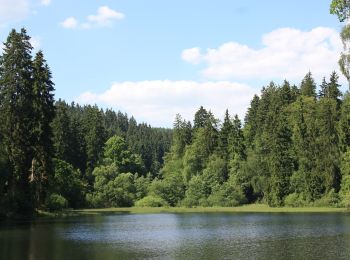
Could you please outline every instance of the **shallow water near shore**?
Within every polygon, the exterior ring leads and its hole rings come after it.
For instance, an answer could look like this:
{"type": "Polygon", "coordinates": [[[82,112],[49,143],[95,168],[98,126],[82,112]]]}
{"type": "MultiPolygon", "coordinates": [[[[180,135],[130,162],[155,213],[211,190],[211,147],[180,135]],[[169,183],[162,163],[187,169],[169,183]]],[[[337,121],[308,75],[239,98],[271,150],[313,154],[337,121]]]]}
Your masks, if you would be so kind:
{"type": "Polygon", "coordinates": [[[163,213],[151,214],[107,213],[95,215],[86,215],[64,218],[40,219],[32,221],[4,223],[0,224],[0,259],[131,259],[350,259],[350,214],[346,213],[196,213],[163,213]]]}

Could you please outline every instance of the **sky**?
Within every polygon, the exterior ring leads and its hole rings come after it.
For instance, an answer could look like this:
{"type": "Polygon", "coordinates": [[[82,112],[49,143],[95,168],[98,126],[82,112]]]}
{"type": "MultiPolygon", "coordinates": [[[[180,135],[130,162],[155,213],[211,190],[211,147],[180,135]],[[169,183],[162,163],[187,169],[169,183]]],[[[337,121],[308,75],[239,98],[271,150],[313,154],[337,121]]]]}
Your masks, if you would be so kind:
{"type": "MultiPolygon", "coordinates": [[[[329,14],[330,0],[250,0],[178,0],[174,1],[150,0],[0,0],[0,41],[4,42],[10,30],[25,27],[32,38],[31,42],[35,52],[42,49],[52,71],[56,98],[86,104],[96,104],[103,108],[112,108],[134,116],[138,120],[160,127],[171,127],[177,113],[187,120],[192,120],[195,112],[202,105],[213,112],[216,117],[222,119],[227,107],[231,115],[237,114],[243,119],[252,97],[271,81],[280,84],[286,79],[297,86],[307,72],[311,71],[318,84],[333,71],[339,71],[337,63],[342,47],[339,35],[342,25],[335,16],[329,14]]],[[[345,79],[339,76],[345,92],[347,86],[345,79]]]]}

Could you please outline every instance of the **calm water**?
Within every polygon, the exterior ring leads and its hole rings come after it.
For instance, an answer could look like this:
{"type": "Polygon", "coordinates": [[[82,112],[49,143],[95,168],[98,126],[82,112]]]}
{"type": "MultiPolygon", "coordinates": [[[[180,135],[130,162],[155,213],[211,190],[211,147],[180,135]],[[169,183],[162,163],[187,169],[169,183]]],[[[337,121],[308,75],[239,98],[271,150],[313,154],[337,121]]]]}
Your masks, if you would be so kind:
{"type": "Polygon", "coordinates": [[[96,259],[100,260],[109,259],[350,259],[350,214],[340,213],[304,214],[227,213],[202,213],[188,214],[117,214],[77,217],[55,220],[42,220],[34,222],[4,224],[0,225],[0,259],[66,259],[96,259]]]}

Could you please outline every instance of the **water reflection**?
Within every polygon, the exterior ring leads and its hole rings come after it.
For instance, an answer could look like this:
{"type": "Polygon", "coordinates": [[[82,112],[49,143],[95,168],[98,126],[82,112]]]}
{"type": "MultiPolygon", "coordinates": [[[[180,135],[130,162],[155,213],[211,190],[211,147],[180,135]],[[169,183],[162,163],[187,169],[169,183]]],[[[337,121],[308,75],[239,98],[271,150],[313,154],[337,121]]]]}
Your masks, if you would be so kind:
{"type": "Polygon", "coordinates": [[[0,259],[124,259],[137,258],[170,259],[310,259],[350,259],[350,215],[338,213],[316,214],[292,214],[242,213],[238,214],[220,213],[192,213],[190,214],[125,214],[77,217],[51,221],[45,220],[34,222],[4,224],[0,225],[0,259]]]}

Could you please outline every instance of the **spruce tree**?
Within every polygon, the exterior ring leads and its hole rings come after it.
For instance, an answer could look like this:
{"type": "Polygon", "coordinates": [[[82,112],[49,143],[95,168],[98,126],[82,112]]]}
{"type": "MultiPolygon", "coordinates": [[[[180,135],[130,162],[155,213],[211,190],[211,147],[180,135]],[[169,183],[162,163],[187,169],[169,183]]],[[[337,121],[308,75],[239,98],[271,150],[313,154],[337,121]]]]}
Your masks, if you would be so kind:
{"type": "Polygon", "coordinates": [[[34,122],[34,151],[35,155],[32,164],[32,176],[35,186],[37,207],[43,205],[50,175],[52,170],[52,159],[53,153],[52,136],[51,123],[54,117],[54,85],[51,79],[51,72],[41,51],[36,54],[33,64],[33,102],[34,118],[32,119],[34,122]]]}
{"type": "Polygon", "coordinates": [[[311,72],[310,72],[308,73],[307,73],[301,83],[301,88],[300,86],[301,91],[301,95],[305,96],[312,97],[316,98],[316,85],[312,76],[311,72]]]}
{"type": "Polygon", "coordinates": [[[11,190],[9,196],[10,204],[12,207],[12,211],[20,213],[29,213],[33,211],[34,207],[31,189],[29,181],[31,171],[32,161],[34,157],[34,126],[35,122],[34,118],[33,97],[33,68],[31,52],[33,48],[29,42],[30,38],[27,34],[25,29],[21,29],[21,32],[11,31],[4,45],[4,51],[0,60],[0,104],[1,130],[4,138],[4,142],[13,170],[13,174],[10,181],[11,190]]]}
{"type": "Polygon", "coordinates": [[[224,121],[221,128],[219,133],[218,144],[218,151],[220,155],[222,158],[227,160],[228,158],[228,143],[230,134],[232,130],[232,123],[228,110],[226,110],[225,114],[224,121]]]}
{"type": "Polygon", "coordinates": [[[320,91],[319,89],[318,97],[321,98],[326,97],[327,90],[328,86],[328,84],[325,78],[326,77],[323,77],[322,82],[320,86],[320,91]]]}
{"type": "Polygon", "coordinates": [[[207,110],[201,106],[195,114],[193,128],[196,129],[203,127],[205,127],[205,125],[207,122],[210,116],[207,110]]]}
{"type": "Polygon", "coordinates": [[[330,76],[329,82],[327,85],[327,87],[325,95],[328,98],[333,99],[337,101],[337,107],[339,110],[340,106],[340,102],[341,102],[340,98],[342,95],[342,94],[339,88],[340,88],[341,85],[338,82],[339,77],[335,71],[333,71],[330,76]]]}

